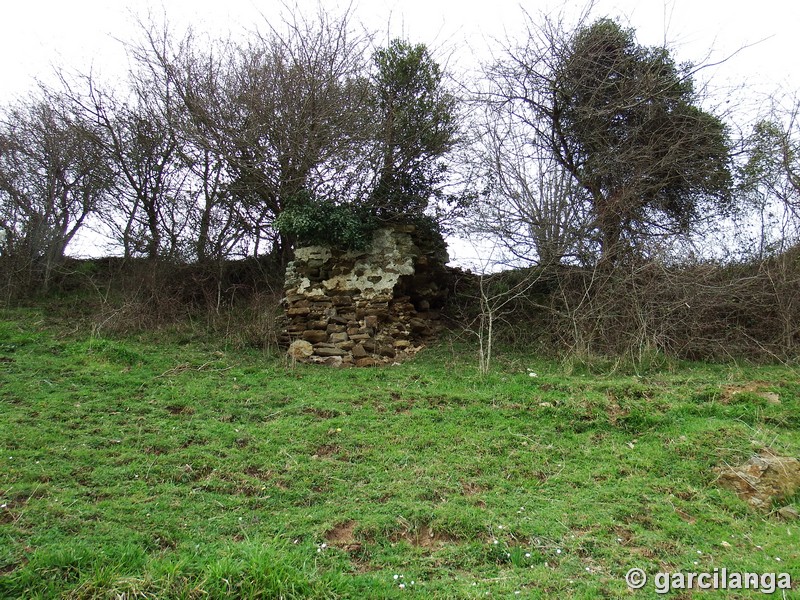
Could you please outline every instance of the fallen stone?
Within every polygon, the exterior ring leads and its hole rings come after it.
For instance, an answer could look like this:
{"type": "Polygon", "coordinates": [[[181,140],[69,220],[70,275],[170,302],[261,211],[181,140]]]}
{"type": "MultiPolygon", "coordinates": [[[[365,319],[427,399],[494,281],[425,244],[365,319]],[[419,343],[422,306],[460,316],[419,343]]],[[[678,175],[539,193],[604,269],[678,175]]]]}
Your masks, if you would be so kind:
{"type": "Polygon", "coordinates": [[[299,360],[307,358],[312,355],[314,349],[311,343],[305,340],[294,340],[289,346],[287,352],[290,357],[299,360]]]}
{"type": "Polygon", "coordinates": [[[383,362],[377,359],[367,356],[369,357],[360,358],[355,360],[355,365],[358,367],[369,367],[376,366],[384,364],[383,362]]]}
{"type": "Polygon", "coordinates": [[[792,506],[785,506],[778,510],[778,513],[780,517],[787,521],[791,521],[795,520],[800,519],[800,512],[792,506]]]}
{"type": "Polygon", "coordinates": [[[396,352],[393,346],[386,345],[378,348],[377,353],[382,356],[390,358],[395,358],[396,352]]]}
{"type": "Polygon", "coordinates": [[[419,318],[413,318],[409,320],[409,325],[412,331],[416,333],[421,333],[429,331],[429,326],[427,322],[419,318]]]}
{"type": "Polygon", "coordinates": [[[759,392],[758,395],[766,400],[770,404],[781,404],[780,398],[779,394],[772,392],[759,392]]]}

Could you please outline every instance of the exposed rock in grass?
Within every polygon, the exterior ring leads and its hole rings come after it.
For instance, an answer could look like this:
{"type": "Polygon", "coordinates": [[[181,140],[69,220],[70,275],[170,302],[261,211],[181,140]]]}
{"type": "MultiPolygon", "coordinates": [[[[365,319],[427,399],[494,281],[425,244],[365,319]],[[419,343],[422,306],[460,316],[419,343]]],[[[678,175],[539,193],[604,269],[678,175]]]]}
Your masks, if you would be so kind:
{"type": "Polygon", "coordinates": [[[800,489],[800,462],[795,458],[776,455],[765,451],[752,457],[746,463],[734,468],[730,467],[718,468],[720,485],[737,493],[740,498],[758,510],[769,510],[775,501],[780,501],[791,496],[800,489]]]}
{"type": "Polygon", "coordinates": [[[781,404],[780,395],[774,392],[764,389],[768,384],[761,382],[754,382],[744,385],[727,385],[722,387],[721,394],[721,401],[725,404],[747,398],[747,394],[751,394],[761,401],[765,401],[769,404],[777,405],[781,404]]]}

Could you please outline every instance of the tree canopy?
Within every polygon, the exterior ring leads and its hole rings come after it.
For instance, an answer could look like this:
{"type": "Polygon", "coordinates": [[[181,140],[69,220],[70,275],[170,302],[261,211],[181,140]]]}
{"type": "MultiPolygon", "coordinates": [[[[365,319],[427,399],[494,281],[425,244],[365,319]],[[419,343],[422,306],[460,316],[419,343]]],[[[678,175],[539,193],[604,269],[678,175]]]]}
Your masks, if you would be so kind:
{"type": "Polygon", "coordinates": [[[439,160],[454,145],[456,130],[456,98],[444,88],[442,71],[424,44],[413,45],[403,40],[396,39],[386,48],[378,50],[374,55],[375,73],[372,79],[379,125],[378,144],[380,151],[379,175],[370,203],[381,216],[391,218],[409,214],[416,215],[422,214],[431,198],[436,196],[446,166],[439,160]]]}
{"type": "MultiPolygon", "coordinates": [[[[396,38],[385,48],[377,50],[373,57],[373,73],[366,80],[368,102],[359,106],[363,114],[372,117],[371,124],[353,120],[366,132],[362,138],[366,147],[362,153],[349,156],[355,164],[361,161],[369,167],[350,190],[338,189],[339,198],[322,199],[307,191],[278,216],[276,223],[281,232],[294,236],[302,243],[325,243],[350,248],[363,246],[369,242],[372,231],[382,223],[417,222],[423,219],[429,202],[439,196],[447,167],[442,159],[455,143],[457,99],[445,89],[442,70],[423,43],[414,45],[396,38]]],[[[351,165],[345,169],[358,172],[358,168],[351,165]]]]}
{"type": "Polygon", "coordinates": [[[731,185],[729,145],[723,121],[702,109],[692,82],[693,71],[689,65],[677,65],[665,47],[645,47],[636,42],[634,32],[607,18],[578,28],[574,33],[543,28],[520,49],[514,50],[490,72],[494,83],[494,102],[503,110],[509,110],[517,117],[519,125],[575,179],[583,193],[572,201],[589,203],[602,259],[613,262],[626,251],[637,246],[637,239],[660,233],[686,232],[701,215],[705,202],[718,206],[729,198],[731,185]]]}

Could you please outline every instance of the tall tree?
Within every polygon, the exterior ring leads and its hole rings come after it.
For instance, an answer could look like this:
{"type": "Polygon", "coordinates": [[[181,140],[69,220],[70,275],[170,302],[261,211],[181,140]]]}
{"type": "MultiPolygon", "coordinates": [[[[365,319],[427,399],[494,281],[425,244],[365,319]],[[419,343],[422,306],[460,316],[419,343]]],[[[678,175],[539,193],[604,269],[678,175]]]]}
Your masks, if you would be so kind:
{"type": "Polygon", "coordinates": [[[103,209],[103,220],[124,248],[125,257],[143,255],[151,259],[180,257],[179,240],[185,224],[185,192],[186,172],[181,161],[178,142],[174,130],[159,103],[159,97],[146,88],[135,89],[128,101],[121,101],[88,82],[88,93],[82,95],[71,91],[72,97],[81,103],[83,110],[96,122],[103,133],[104,148],[117,173],[115,201],[103,209]]]}
{"type": "MultiPolygon", "coordinates": [[[[210,143],[205,130],[198,126],[197,117],[189,98],[221,98],[221,92],[233,50],[230,43],[224,41],[200,43],[191,28],[181,37],[176,37],[168,25],[158,26],[152,23],[141,23],[142,41],[129,49],[134,63],[139,67],[135,78],[138,82],[137,88],[149,89],[154,98],[153,103],[162,107],[161,118],[175,139],[177,156],[186,174],[181,194],[186,212],[185,245],[187,254],[201,262],[225,259],[236,251],[243,253],[253,229],[247,221],[247,212],[236,199],[231,189],[231,180],[225,158],[216,144],[210,143]],[[148,85],[148,82],[164,81],[160,86],[148,85]]],[[[223,103],[216,109],[223,114],[231,106],[223,103]]]]}
{"type": "Polygon", "coordinates": [[[756,245],[761,257],[774,250],[779,251],[797,243],[800,235],[800,104],[795,97],[787,104],[774,98],[768,113],[754,125],[752,132],[744,139],[745,160],[739,171],[740,178],[739,182],[745,210],[753,211],[760,225],[759,239],[756,245]]]}
{"type": "Polygon", "coordinates": [[[586,248],[590,225],[585,192],[568,172],[544,149],[529,139],[527,132],[502,111],[489,110],[482,114],[473,129],[477,134],[477,142],[472,145],[473,159],[482,182],[482,194],[470,206],[470,218],[465,225],[468,230],[494,238],[507,257],[524,264],[533,263],[542,266],[552,266],[565,261],[583,263],[589,260],[590,250],[586,248]]]}
{"type": "Polygon", "coordinates": [[[647,237],[687,231],[704,214],[704,207],[726,203],[731,186],[729,145],[722,120],[699,107],[700,99],[693,86],[691,65],[677,65],[665,47],[645,47],[636,42],[634,32],[609,19],[602,19],[569,32],[559,23],[548,22],[532,29],[525,47],[509,50],[507,58],[492,68],[493,101],[513,113],[531,132],[531,137],[544,147],[587,193],[603,262],[612,263],[647,237]]]}
{"type": "Polygon", "coordinates": [[[439,190],[446,168],[441,159],[453,146],[457,129],[456,118],[456,98],[445,89],[442,69],[423,44],[412,45],[402,40],[394,40],[385,48],[377,51],[374,56],[375,72],[372,82],[378,111],[378,134],[379,162],[377,183],[370,202],[380,217],[389,218],[421,214],[439,190]]]}

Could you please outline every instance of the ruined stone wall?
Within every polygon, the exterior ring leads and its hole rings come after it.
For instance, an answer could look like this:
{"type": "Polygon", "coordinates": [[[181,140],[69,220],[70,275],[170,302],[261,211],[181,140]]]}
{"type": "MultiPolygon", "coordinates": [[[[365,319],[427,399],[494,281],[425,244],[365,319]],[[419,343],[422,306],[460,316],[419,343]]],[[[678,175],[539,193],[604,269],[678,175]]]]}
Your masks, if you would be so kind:
{"type": "Polygon", "coordinates": [[[446,298],[447,290],[445,265],[447,257],[443,240],[422,240],[413,225],[376,230],[370,245],[362,251],[342,251],[320,246],[297,248],[294,261],[287,266],[284,299],[287,322],[282,341],[289,346],[289,354],[296,359],[340,366],[369,366],[402,360],[414,354],[439,328],[439,309],[446,298]]]}

